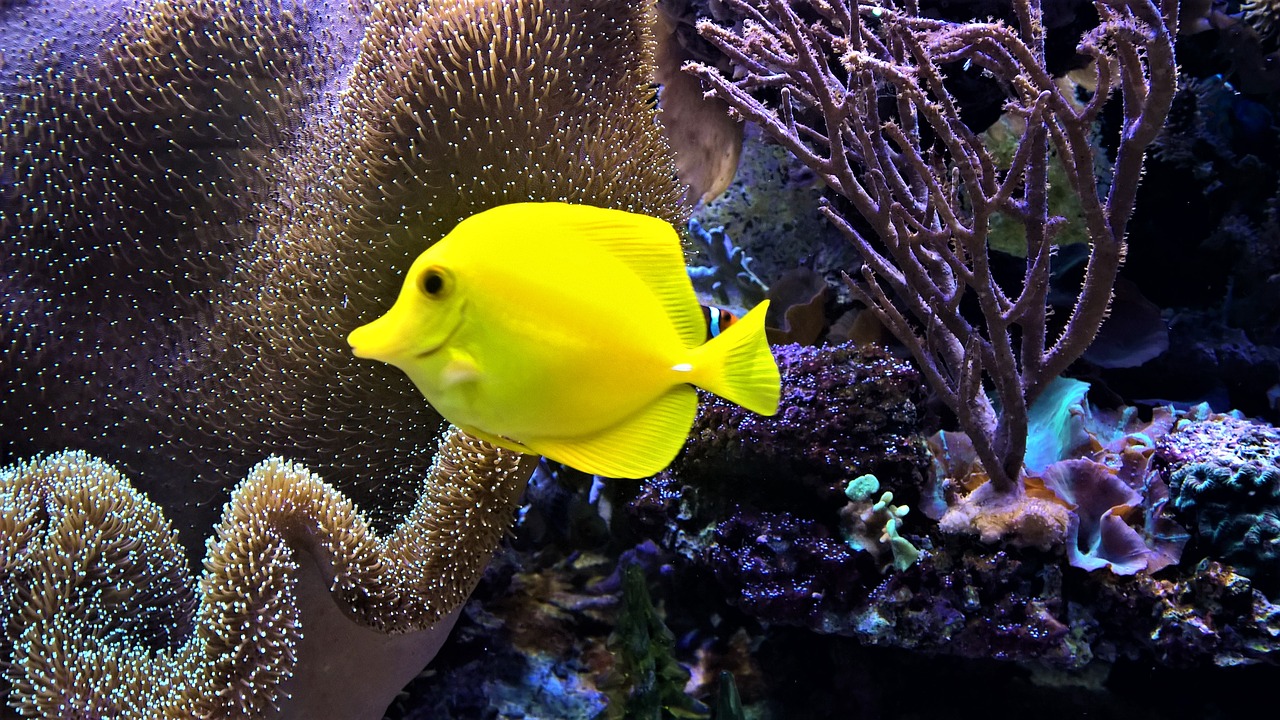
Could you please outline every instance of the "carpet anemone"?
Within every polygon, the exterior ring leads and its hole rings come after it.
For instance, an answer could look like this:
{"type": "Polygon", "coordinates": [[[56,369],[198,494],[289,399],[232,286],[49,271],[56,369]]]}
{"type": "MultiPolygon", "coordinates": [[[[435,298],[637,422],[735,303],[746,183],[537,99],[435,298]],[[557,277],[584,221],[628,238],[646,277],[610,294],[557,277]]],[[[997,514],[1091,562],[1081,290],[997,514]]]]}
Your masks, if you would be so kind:
{"type": "Polygon", "coordinates": [[[392,532],[379,535],[347,497],[300,466],[274,457],[261,462],[235,489],[211,538],[197,592],[176,534],[162,512],[110,464],[77,450],[45,456],[0,470],[0,526],[6,542],[0,549],[0,587],[8,620],[0,644],[0,687],[21,717],[214,718],[309,717],[377,718],[404,684],[435,654],[511,520],[535,461],[451,430],[444,437],[415,507],[392,532]]]}
{"type": "Polygon", "coordinates": [[[319,716],[354,702],[344,717],[381,716],[386,690],[360,690],[372,674],[390,688],[429,660],[509,521],[528,463],[453,432],[436,452],[439,420],[400,372],[351,357],[344,336],[391,305],[408,262],[467,215],[512,200],[566,200],[644,212],[684,225],[673,161],[658,128],[652,83],[652,4],[581,0],[466,0],[311,3],[303,0],[0,1],[0,451],[3,473],[0,561],[6,616],[0,691],[22,716],[211,717],[319,716]],[[231,495],[196,588],[180,544],[197,549],[230,485],[247,476],[231,495]],[[303,635],[298,617],[318,617],[303,635]],[[351,665],[333,664],[336,646],[351,665]]]}
{"type": "Polygon", "coordinates": [[[412,502],[408,489],[430,461],[438,419],[400,372],[350,357],[344,335],[389,307],[408,262],[464,216],[514,200],[569,200],[646,212],[683,225],[673,160],[657,125],[652,80],[652,3],[613,3],[600,0],[485,0],[357,5],[279,0],[172,0],[106,4],[83,37],[102,36],[100,46],[68,36],[58,3],[19,4],[0,10],[0,40],[27,46],[6,49],[6,57],[35,58],[9,64],[0,129],[0,227],[6,252],[0,271],[0,343],[8,361],[0,370],[0,461],[66,448],[84,449],[123,465],[145,490],[165,502],[179,527],[207,527],[226,488],[269,453],[303,462],[366,503],[376,501],[388,523],[412,502]]]}

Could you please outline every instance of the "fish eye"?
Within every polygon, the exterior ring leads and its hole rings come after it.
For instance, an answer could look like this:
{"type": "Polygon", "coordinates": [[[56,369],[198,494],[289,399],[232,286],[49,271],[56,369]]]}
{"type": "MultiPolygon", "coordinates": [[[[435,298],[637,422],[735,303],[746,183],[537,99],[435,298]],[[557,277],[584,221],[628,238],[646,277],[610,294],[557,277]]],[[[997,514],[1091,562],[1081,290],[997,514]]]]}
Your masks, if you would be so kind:
{"type": "Polygon", "coordinates": [[[447,279],[445,274],[440,268],[430,268],[424,273],[420,282],[421,288],[428,296],[438,299],[444,296],[448,289],[447,279]]]}

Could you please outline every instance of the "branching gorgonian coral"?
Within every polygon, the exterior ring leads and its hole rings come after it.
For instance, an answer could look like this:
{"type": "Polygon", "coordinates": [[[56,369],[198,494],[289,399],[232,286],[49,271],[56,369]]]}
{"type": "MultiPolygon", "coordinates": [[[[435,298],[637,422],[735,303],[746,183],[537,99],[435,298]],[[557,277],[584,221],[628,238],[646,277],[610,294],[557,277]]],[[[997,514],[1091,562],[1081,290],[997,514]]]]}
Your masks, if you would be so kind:
{"type": "Polygon", "coordinates": [[[740,32],[705,21],[698,28],[743,70],[733,80],[702,64],[689,66],[718,95],[811,167],[842,200],[825,214],[854,243],[864,259],[861,283],[849,282],[854,293],[907,345],[932,388],[956,414],[996,489],[1016,490],[1026,445],[1028,404],[1088,346],[1104,319],[1125,248],[1124,230],[1132,212],[1145,151],[1166,118],[1177,81],[1173,47],[1177,0],[1097,0],[1100,24],[1082,38],[1078,51],[1091,60],[1096,94],[1082,105],[1046,71],[1043,28],[1038,0],[1014,0],[1017,28],[998,22],[953,23],[919,16],[915,0],[863,4],[828,0],[725,0],[746,19],[740,32]],[[1047,168],[1052,150],[1065,169],[1087,225],[1090,253],[1075,305],[1061,329],[1051,326],[1047,299],[1052,250],[1065,220],[1049,212],[1047,168]],[[1002,168],[977,134],[962,121],[959,104],[944,81],[951,67],[978,66],[998,82],[1007,96],[1005,111],[1026,125],[1009,167],[1002,168]],[[995,214],[1022,225],[1026,236],[1026,271],[1015,283],[997,281],[986,239],[995,214]],[[1116,93],[1121,101],[1121,122],[1111,183],[1101,188],[1094,171],[1099,151],[1091,137],[1102,107],[1116,93]],[[863,217],[874,239],[844,217],[846,203],[863,217]],[[977,307],[980,322],[966,314],[970,303],[977,307]]]}

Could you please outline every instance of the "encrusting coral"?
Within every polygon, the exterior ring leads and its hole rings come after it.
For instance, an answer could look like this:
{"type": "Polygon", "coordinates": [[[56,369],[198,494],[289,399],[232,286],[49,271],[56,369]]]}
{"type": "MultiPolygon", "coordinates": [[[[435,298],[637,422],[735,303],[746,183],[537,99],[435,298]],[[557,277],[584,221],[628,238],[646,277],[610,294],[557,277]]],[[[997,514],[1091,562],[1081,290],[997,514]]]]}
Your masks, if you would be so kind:
{"type": "Polygon", "coordinates": [[[1196,551],[1214,560],[1225,561],[1271,597],[1280,595],[1280,458],[1280,430],[1229,415],[1207,413],[1207,406],[1199,406],[1158,442],[1157,453],[1163,476],[1168,478],[1173,507],[1179,518],[1186,521],[1196,540],[1196,551]]]}
{"type": "Polygon", "coordinates": [[[341,493],[298,466],[274,457],[263,462],[237,487],[209,546],[197,605],[176,535],[161,511],[107,463],[77,451],[48,456],[0,470],[0,525],[7,539],[0,558],[7,617],[2,668],[10,706],[25,717],[212,718],[299,717],[380,717],[387,704],[435,653],[513,516],[534,461],[451,430],[444,438],[418,504],[393,532],[382,537],[341,493]],[[320,653],[302,653],[309,645],[343,647],[319,662],[320,653]]]}

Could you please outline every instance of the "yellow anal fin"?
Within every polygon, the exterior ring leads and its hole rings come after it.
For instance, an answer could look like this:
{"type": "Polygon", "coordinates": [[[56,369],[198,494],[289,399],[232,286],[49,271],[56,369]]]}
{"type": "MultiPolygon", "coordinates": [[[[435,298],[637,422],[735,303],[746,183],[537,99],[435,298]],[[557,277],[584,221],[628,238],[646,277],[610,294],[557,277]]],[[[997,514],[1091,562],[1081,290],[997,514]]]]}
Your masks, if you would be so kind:
{"type": "Polygon", "coordinates": [[[685,442],[697,412],[697,392],[687,384],[673,388],[655,402],[632,417],[607,430],[588,437],[563,439],[530,439],[525,444],[539,454],[587,473],[616,478],[640,478],[652,475],[666,468],[674,459],[685,442]]]}
{"type": "Polygon", "coordinates": [[[654,295],[670,320],[685,347],[690,348],[700,344],[705,337],[706,329],[699,304],[688,276],[679,235],[668,222],[648,216],[614,209],[556,203],[542,203],[542,210],[548,212],[554,220],[548,220],[563,227],[573,235],[605,251],[637,276],[654,295]]]}

